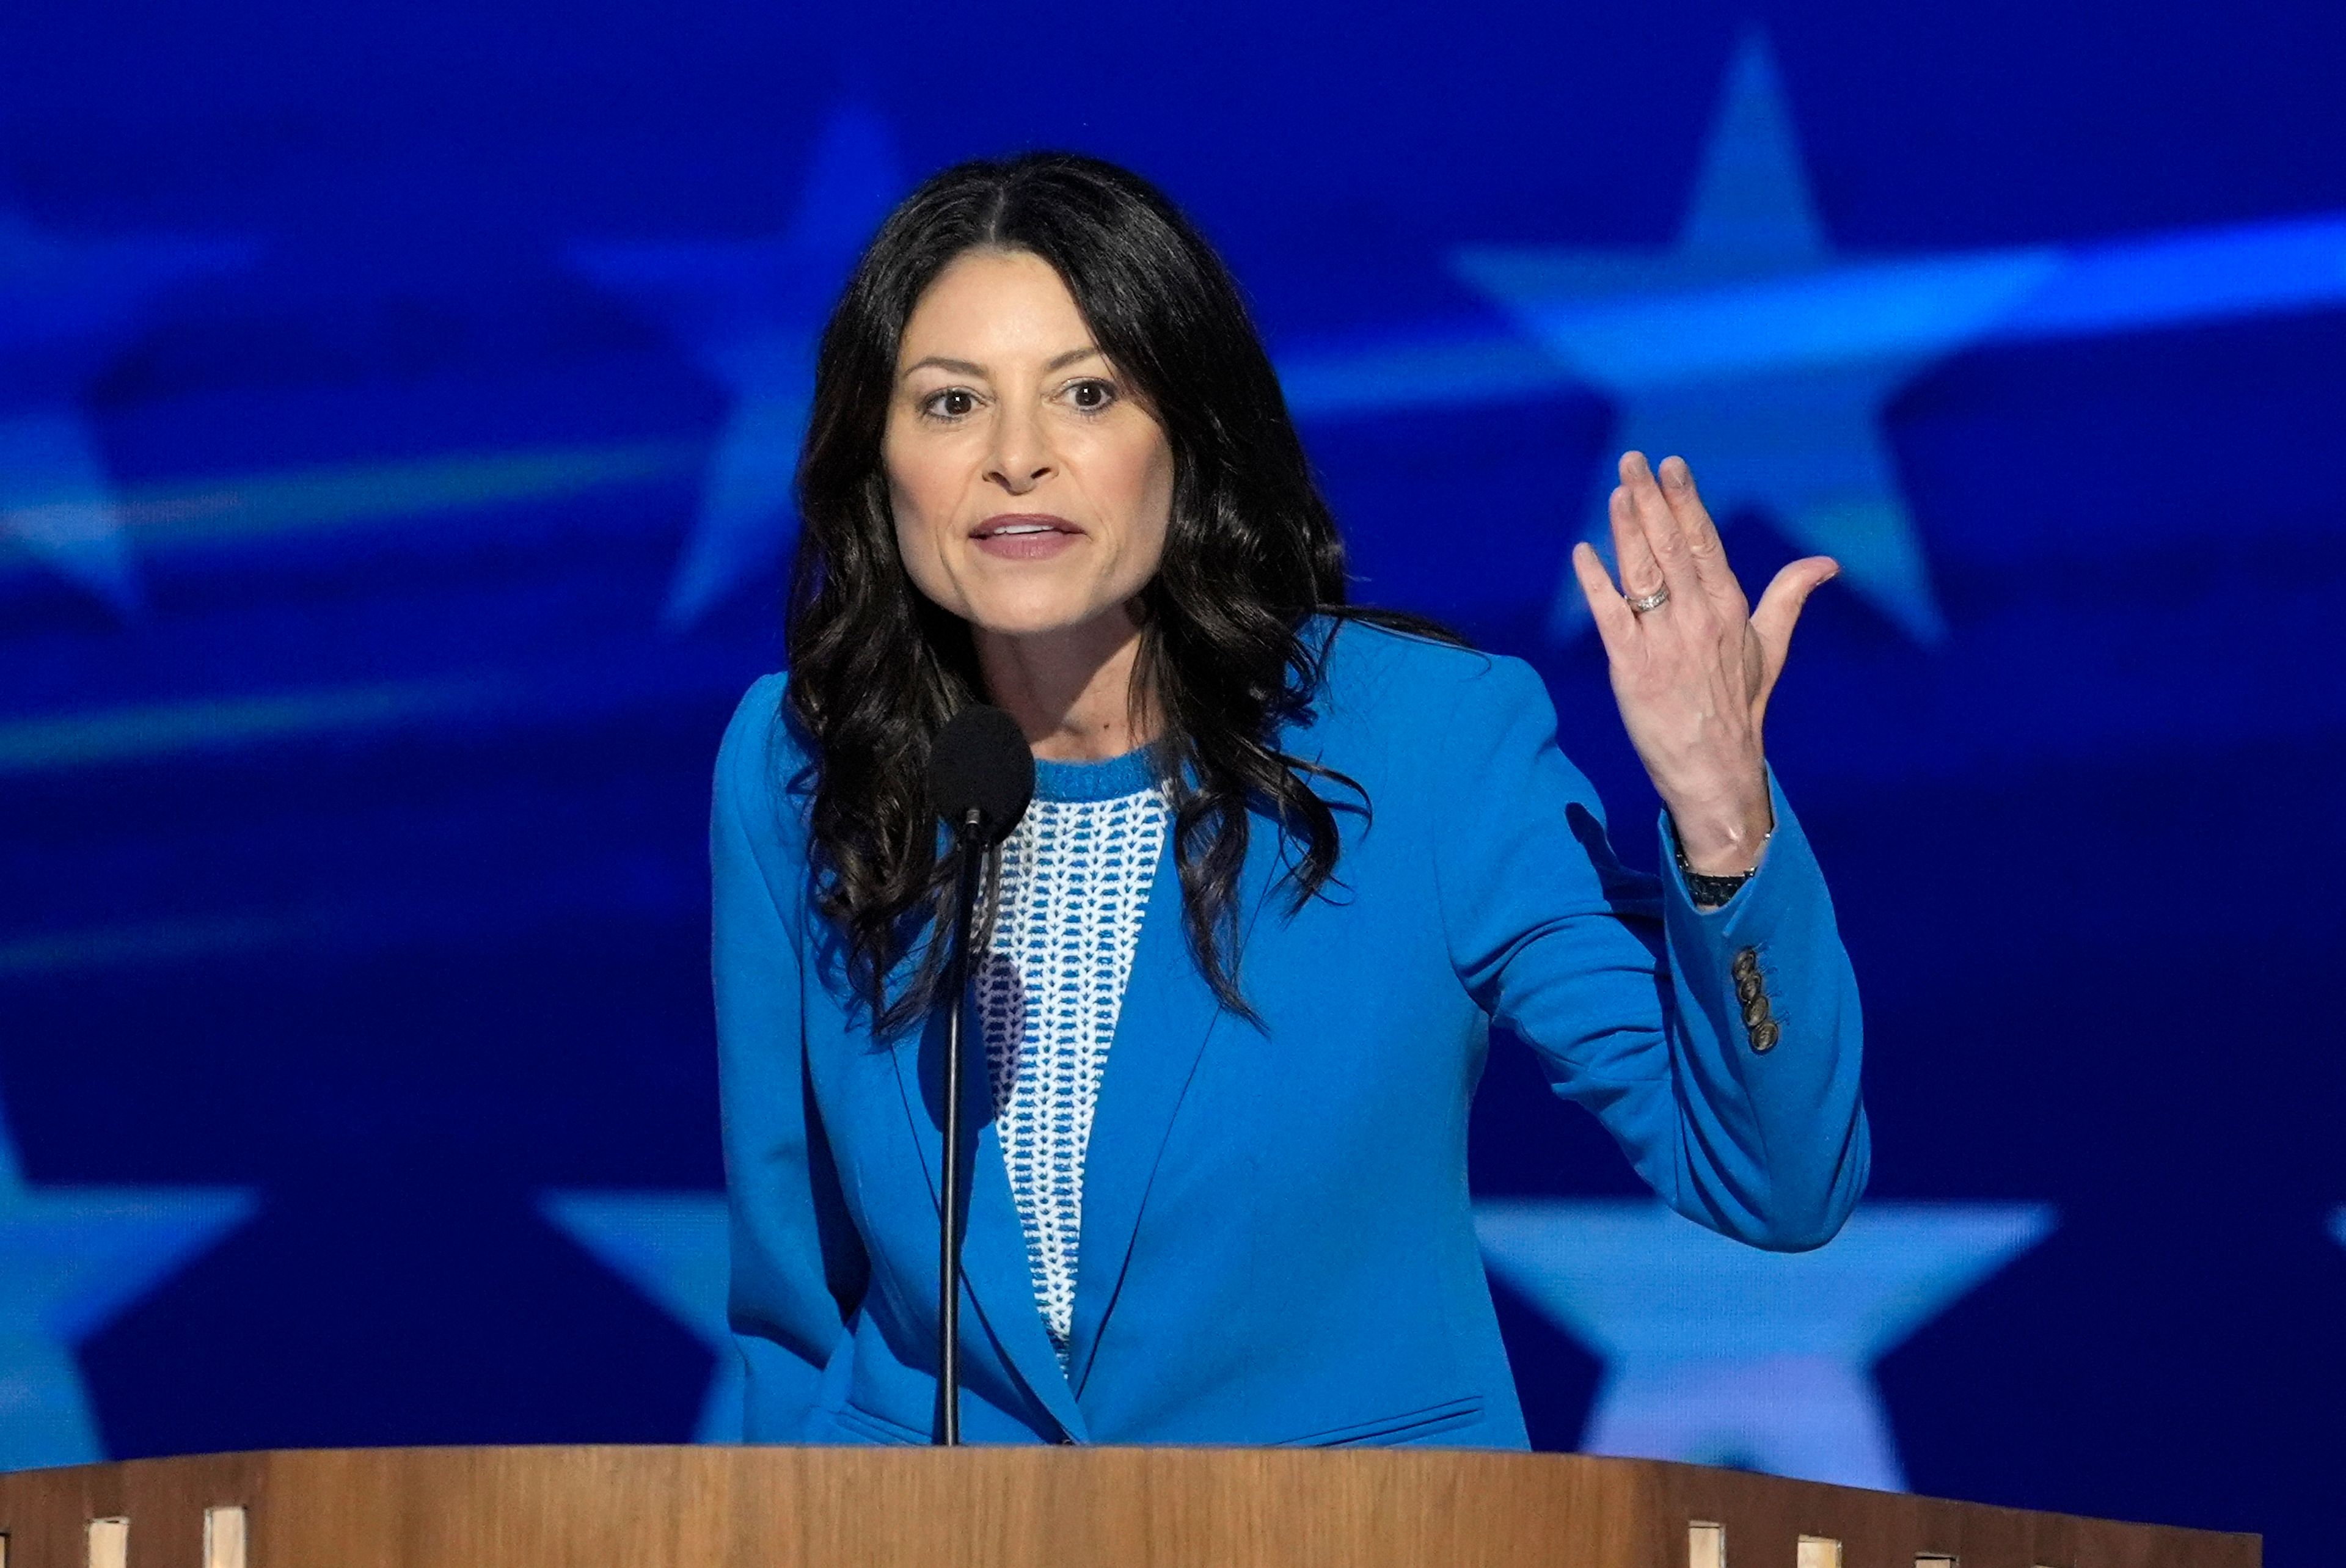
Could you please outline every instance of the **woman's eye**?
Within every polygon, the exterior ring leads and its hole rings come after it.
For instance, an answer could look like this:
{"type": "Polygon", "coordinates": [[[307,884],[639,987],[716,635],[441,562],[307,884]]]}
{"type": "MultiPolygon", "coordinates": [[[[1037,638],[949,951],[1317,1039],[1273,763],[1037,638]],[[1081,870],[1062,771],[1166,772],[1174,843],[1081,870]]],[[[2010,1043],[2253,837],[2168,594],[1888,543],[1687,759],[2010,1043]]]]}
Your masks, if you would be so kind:
{"type": "Polygon", "coordinates": [[[1096,412],[1106,409],[1115,399],[1115,388],[1106,381],[1087,379],[1075,382],[1068,389],[1068,395],[1075,407],[1085,412],[1096,412]]]}
{"type": "Polygon", "coordinates": [[[974,395],[966,389],[950,388],[933,394],[925,402],[925,411],[933,415],[949,418],[960,418],[974,411],[975,404],[974,395]]]}

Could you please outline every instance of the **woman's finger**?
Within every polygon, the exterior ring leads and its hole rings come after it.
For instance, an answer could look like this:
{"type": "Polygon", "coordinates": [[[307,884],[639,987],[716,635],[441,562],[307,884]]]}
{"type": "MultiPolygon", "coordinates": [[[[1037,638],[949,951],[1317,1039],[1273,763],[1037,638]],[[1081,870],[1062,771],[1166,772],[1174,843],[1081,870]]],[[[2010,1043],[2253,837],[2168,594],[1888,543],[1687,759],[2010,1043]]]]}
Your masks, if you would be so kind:
{"type": "Polygon", "coordinates": [[[1664,459],[1657,473],[1659,491],[1677,525],[1688,543],[1691,557],[1698,575],[1713,592],[1737,585],[1726,560],[1721,536],[1698,490],[1689,466],[1682,457],[1674,454],[1664,459]]]}
{"type": "Polygon", "coordinates": [[[1810,594],[1840,572],[1839,563],[1825,555],[1799,559],[1784,566],[1770,582],[1750,616],[1750,625],[1761,648],[1762,674],[1760,698],[1763,702],[1786,660],[1794,626],[1810,594]]]}
{"type": "Polygon", "coordinates": [[[1622,594],[1631,597],[1645,597],[1667,586],[1667,578],[1637,511],[1633,489],[1627,479],[1628,464],[1627,456],[1622,463],[1623,482],[1611,494],[1608,511],[1622,594]]]}
{"type": "MultiPolygon", "coordinates": [[[[1693,557],[1691,543],[1672,511],[1644,453],[1633,451],[1623,453],[1619,466],[1622,491],[1627,493],[1628,510],[1658,570],[1656,587],[1666,586],[1675,595],[1690,597],[1704,588],[1693,557]]],[[[1625,587],[1631,581],[1625,571],[1625,587]]],[[[1632,591],[1652,593],[1653,588],[1632,591]]]]}
{"type": "Polygon", "coordinates": [[[1611,649],[1617,638],[1629,632],[1636,617],[1605,567],[1596,549],[1586,542],[1576,544],[1571,553],[1571,564],[1602,638],[1611,649]]]}

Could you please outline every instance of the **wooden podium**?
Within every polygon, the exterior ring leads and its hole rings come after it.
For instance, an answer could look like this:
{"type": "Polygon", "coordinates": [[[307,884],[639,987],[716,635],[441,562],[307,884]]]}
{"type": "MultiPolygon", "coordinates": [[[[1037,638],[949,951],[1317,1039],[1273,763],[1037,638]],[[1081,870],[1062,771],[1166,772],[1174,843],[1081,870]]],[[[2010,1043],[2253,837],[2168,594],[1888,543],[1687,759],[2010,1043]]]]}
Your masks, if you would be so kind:
{"type": "Polygon", "coordinates": [[[1861,1491],[1671,1463],[1584,1457],[1427,1450],[892,1449],[676,1446],[313,1451],[191,1457],[0,1474],[5,1568],[1287,1568],[1290,1565],[1614,1568],[2258,1568],[2259,1537],[2136,1525],[1861,1491]]]}

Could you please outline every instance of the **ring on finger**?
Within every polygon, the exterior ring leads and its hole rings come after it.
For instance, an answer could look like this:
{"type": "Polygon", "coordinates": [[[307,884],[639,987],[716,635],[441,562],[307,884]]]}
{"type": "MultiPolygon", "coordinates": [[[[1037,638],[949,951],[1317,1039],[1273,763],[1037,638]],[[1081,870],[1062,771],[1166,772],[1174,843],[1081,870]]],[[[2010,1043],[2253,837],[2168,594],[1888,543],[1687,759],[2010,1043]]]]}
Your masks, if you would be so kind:
{"type": "Polygon", "coordinates": [[[1658,609],[1668,602],[1670,596],[1668,588],[1665,585],[1647,595],[1637,596],[1624,596],[1631,611],[1642,615],[1658,609]]]}

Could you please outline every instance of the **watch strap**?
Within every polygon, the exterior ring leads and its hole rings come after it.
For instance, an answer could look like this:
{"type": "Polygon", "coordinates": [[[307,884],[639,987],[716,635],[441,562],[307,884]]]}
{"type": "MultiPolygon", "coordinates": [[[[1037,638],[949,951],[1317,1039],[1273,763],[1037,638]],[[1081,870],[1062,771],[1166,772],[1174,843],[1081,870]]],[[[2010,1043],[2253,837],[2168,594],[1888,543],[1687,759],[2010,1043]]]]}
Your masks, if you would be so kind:
{"type": "Polygon", "coordinates": [[[1689,865],[1674,830],[1671,835],[1675,860],[1693,902],[1701,907],[1713,908],[1725,904],[1755,876],[1768,840],[1772,835],[1772,830],[1763,837],[1750,869],[1738,874],[1712,875],[1696,871],[1689,865]]]}

